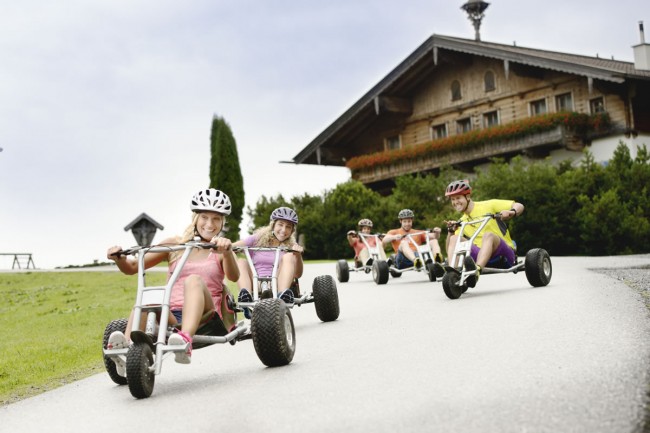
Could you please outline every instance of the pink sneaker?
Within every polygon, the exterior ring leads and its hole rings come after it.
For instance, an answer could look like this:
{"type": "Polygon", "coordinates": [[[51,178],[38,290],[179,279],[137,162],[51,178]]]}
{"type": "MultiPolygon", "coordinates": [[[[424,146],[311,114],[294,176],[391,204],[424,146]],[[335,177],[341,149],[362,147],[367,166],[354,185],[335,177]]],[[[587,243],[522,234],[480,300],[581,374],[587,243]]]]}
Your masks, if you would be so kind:
{"type": "Polygon", "coordinates": [[[188,334],[182,331],[178,331],[177,333],[173,333],[168,339],[167,345],[183,345],[187,344],[186,352],[175,352],[175,362],[183,364],[187,364],[191,363],[192,341],[192,337],[188,334]]]}

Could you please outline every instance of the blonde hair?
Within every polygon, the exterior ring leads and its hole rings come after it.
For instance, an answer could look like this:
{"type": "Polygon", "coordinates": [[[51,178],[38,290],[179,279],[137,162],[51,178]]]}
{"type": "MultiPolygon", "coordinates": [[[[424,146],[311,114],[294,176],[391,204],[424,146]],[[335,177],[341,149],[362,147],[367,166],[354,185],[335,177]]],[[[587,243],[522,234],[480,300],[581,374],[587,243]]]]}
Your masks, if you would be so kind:
{"type": "MultiPolygon", "coordinates": [[[[187,226],[183,233],[178,239],[179,244],[187,242],[194,239],[197,236],[199,236],[196,227],[200,212],[192,212],[192,219],[191,223],[187,226]]],[[[178,251],[174,251],[169,254],[169,262],[170,264],[177,260],[183,254],[183,250],[178,251]]],[[[221,231],[225,225],[226,221],[225,215],[219,214],[223,216],[221,231]]]]}
{"type": "Polygon", "coordinates": [[[276,221],[271,221],[267,227],[260,228],[253,233],[254,235],[258,236],[255,246],[260,247],[270,247],[274,241],[278,241],[280,246],[290,247],[296,243],[295,236],[295,223],[293,226],[292,234],[288,238],[281,242],[277,239],[273,233],[273,228],[276,221]]]}

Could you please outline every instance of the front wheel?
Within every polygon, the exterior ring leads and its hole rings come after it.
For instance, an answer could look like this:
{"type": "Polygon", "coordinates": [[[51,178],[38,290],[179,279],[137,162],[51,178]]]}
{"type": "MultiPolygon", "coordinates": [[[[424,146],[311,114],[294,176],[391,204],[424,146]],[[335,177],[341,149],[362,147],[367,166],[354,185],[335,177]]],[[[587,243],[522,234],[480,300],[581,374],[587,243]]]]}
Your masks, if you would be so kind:
{"type": "MultiPolygon", "coordinates": [[[[125,334],[128,320],[125,318],[112,321],[106,326],[103,337],[103,348],[107,347],[109,337],[114,331],[119,331],[125,334]]],[[[117,367],[114,361],[110,358],[104,355],[103,357],[105,369],[114,383],[121,385],[127,385],[127,378],[118,374],[117,371],[117,367]]]]}
{"type": "Polygon", "coordinates": [[[317,316],[324,322],[334,321],[339,317],[340,311],[338,293],[336,285],[333,279],[330,275],[323,275],[315,278],[313,282],[312,289],[317,316]]]}
{"type": "Polygon", "coordinates": [[[133,397],[140,399],[149,397],[153,391],[155,380],[155,374],[153,369],[154,359],[152,349],[148,343],[140,342],[134,342],[129,348],[126,366],[129,389],[133,397]]]}
{"type": "Polygon", "coordinates": [[[269,367],[281,366],[289,364],[292,360],[295,352],[296,345],[294,324],[290,310],[282,300],[272,298],[260,300],[256,306],[251,321],[251,332],[255,350],[261,362],[269,367]]]}
{"type": "Polygon", "coordinates": [[[455,272],[447,271],[442,279],[442,284],[444,292],[449,299],[458,299],[467,289],[466,285],[463,286],[459,285],[460,279],[460,274],[455,272]]]}
{"type": "Polygon", "coordinates": [[[372,273],[374,282],[379,285],[386,284],[389,278],[389,270],[388,263],[384,261],[375,261],[372,266],[372,273]]]}
{"type": "Polygon", "coordinates": [[[348,264],[346,260],[340,259],[342,260],[338,260],[336,267],[336,273],[338,281],[342,283],[350,281],[349,280],[349,268],[348,264]]]}
{"type": "Polygon", "coordinates": [[[525,271],[527,279],[533,287],[540,287],[548,285],[552,276],[552,266],[550,257],[546,250],[540,248],[536,248],[528,251],[525,258],[525,271]]]}

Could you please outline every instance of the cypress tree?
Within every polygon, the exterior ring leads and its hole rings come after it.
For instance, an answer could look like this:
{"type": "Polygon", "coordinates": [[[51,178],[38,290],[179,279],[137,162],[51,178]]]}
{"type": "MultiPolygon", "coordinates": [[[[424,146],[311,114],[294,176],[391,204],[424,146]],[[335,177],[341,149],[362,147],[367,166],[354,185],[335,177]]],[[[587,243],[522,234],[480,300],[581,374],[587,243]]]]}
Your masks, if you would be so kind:
{"type": "Polygon", "coordinates": [[[226,193],[230,198],[232,206],[231,215],[227,218],[226,237],[234,241],[239,239],[239,227],[242,220],[243,209],[245,204],[244,189],[236,142],[231,129],[227,122],[221,117],[214,115],[212,120],[211,139],[210,182],[210,187],[218,189],[226,193]]]}

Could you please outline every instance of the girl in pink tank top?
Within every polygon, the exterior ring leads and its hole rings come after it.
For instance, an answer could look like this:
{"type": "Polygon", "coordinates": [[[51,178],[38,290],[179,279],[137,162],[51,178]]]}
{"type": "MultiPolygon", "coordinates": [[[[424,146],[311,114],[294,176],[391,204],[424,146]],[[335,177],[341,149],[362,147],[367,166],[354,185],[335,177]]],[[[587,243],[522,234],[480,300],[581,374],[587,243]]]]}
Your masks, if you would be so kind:
{"type": "MultiPolygon", "coordinates": [[[[216,249],[194,249],[190,254],[171,293],[169,325],[181,324],[181,331],[170,336],[167,345],[190,343],[200,324],[201,319],[207,312],[216,311],[222,318],[221,301],[224,295],[224,276],[233,281],[239,280],[239,271],[230,240],[219,236],[223,228],[226,215],[230,214],[231,205],[229,197],[221,191],[209,188],[198,192],[192,199],[190,207],[193,212],[192,222],[181,236],[166,239],[159,245],[184,243],[198,236],[202,241],[216,244],[216,249]]],[[[167,253],[149,253],[145,255],[144,264],[146,269],[165,261],[169,262],[168,279],[176,267],[177,261],[184,252],[176,251],[167,253]]],[[[122,249],[119,245],[108,249],[107,257],[115,261],[118,267],[123,273],[131,275],[138,273],[138,261],[122,256],[115,256],[116,252],[122,249]]],[[[114,348],[127,347],[131,327],[132,316],[123,335],[119,330],[109,336],[108,345],[114,348]]],[[[191,359],[191,343],[185,353],[176,352],[176,362],[189,363],[191,359]]]]}

